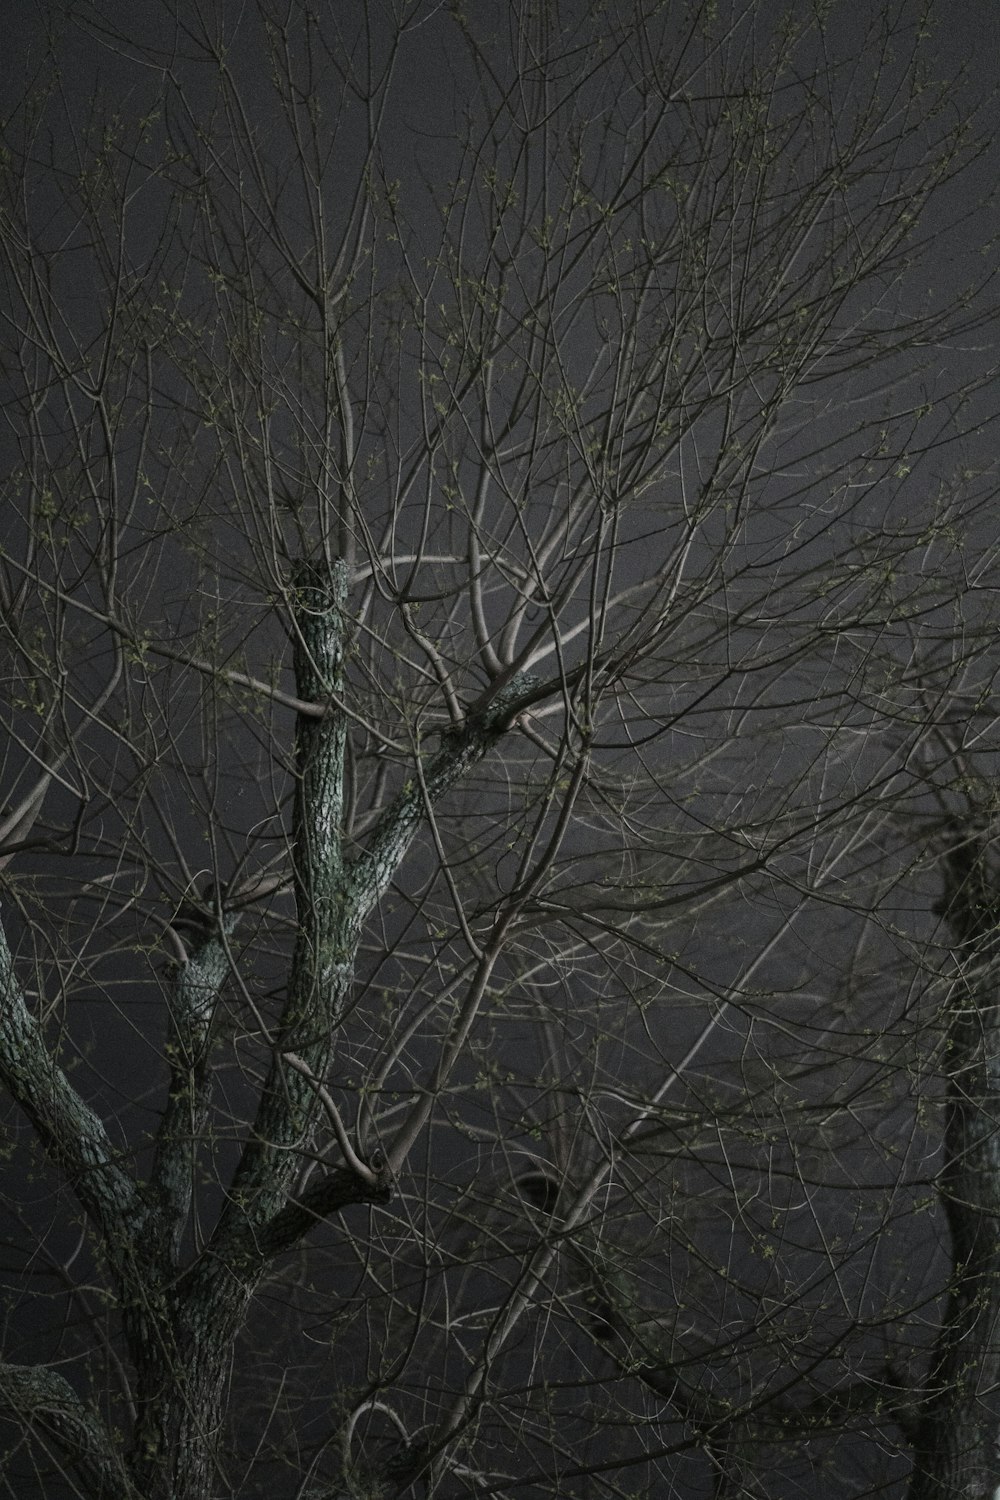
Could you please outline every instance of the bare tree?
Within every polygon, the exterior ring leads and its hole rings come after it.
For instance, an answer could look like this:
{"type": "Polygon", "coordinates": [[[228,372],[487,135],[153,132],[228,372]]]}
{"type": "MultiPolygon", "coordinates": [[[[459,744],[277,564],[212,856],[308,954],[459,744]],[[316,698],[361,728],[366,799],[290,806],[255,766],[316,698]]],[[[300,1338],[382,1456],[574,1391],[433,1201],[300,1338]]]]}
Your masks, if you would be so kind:
{"type": "Polygon", "coordinates": [[[910,3],[880,5],[862,37],[839,12],[766,17],[757,4],[554,3],[203,6],[178,0],[121,32],[115,5],[64,6],[5,126],[1,218],[8,468],[1,599],[7,692],[0,1074],[13,1104],[2,1403],[11,1417],[7,1493],[103,1497],[760,1494],[827,1467],[833,1494],[904,1481],[912,1444],[919,1500],[995,1484],[996,1242],[989,995],[961,961],[970,943],[988,967],[993,924],[968,893],[989,867],[988,833],[940,736],[959,712],[987,757],[992,729],[990,480],[979,447],[990,273],[928,254],[943,226],[968,240],[950,185],[978,161],[969,99],[925,74],[926,16],[910,3]],[[941,1182],[955,1254],[938,1251],[941,1182]]]}

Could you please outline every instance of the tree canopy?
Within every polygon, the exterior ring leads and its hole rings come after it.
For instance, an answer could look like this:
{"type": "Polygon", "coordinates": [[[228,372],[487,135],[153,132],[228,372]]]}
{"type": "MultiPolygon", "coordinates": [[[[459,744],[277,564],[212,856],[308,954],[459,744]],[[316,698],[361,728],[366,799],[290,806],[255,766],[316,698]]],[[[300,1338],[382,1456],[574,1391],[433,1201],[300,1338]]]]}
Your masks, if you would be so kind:
{"type": "Polygon", "coordinates": [[[993,1493],[1000,1349],[995,981],[995,482],[987,431],[995,318],[990,205],[976,200],[986,148],[969,87],[935,75],[934,6],[763,6],[740,0],[432,4],[152,3],[130,15],[92,0],[40,21],[3,126],[0,194],[5,465],[0,622],[6,700],[1,819],[0,1076],[11,1104],[0,1382],[9,1494],[191,1500],[237,1497],[757,1495],[993,1493]]]}

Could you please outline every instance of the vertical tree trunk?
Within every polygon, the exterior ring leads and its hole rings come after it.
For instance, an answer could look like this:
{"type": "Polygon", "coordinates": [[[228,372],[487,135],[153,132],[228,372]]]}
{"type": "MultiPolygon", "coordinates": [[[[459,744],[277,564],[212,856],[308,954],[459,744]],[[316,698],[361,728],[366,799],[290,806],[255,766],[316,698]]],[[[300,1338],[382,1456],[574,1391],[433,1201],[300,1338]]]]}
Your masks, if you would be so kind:
{"type": "MultiPolygon", "coordinates": [[[[322,718],[299,715],[296,739],[296,782],[292,859],[299,925],[277,1046],[249,1139],[212,1244],[187,1271],[164,1275],[158,1287],[139,1288],[139,1302],[127,1319],[140,1396],[131,1468],[138,1488],[150,1500],[209,1500],[218,1491],[217,1452],[236,1337],[268,1257],[261,1238],[265,1226],[285,1205],[316,1115],[316,1088],[284,1062],[285,1050],[306,1056],[320,1078],[325,1074],[341,1007],[351,983],[357,939],[355,910],[345,897],[342,818],[345,732],[342,712],[333,709],[322,718]]],[[[325,568],[301,568],[297,584],[295,669],[297,690],[302,700],[324,702],[342,689],[346,571],[341,563],[325,568]]],[[[176,1190],[161,1195],[168,1209],[165,1225],[169,1246],[176,1246],[187,1215],[188,1200],[176,1190]]],[[[170,1140],[157,1156],[157,1164],[171,1162],[170,1140]]],[[[162,1185],[171,1188],[174,1176],[191,1177],[191,1162],[162,1185]]]]}
{"type": "Polygon", "coordinates": [[[996,987],[996,902],[982,847],[967,839],[946,854],[946,914],[956,941],[962,972],[951,998],[946,1049],[948,1074],[941,1192],[950,1232],[953,1269],[951,1286],[915,1437],[915,1462],[908,1500],[992,1500],[1000,1483],[997,1447],[997,1394],[1000,1381],[1000,1007],[996,987]]]}
{"type": "Polygon", "coordinates": [[[133,1352],[138,1374],[138,1414],[131,1466],[136,1489],[148,1500],[209,1500],[223,1488],[218,1469],[219,1436],[226,1408],[226,1393],[236,1339],[254,1283],[241,1283],[228,1269],[219,1265],[214,1273],[184,1279],[162,1308],[164,1318],[146,1318],[140,1340],[133,1339],[133,1352]]]}

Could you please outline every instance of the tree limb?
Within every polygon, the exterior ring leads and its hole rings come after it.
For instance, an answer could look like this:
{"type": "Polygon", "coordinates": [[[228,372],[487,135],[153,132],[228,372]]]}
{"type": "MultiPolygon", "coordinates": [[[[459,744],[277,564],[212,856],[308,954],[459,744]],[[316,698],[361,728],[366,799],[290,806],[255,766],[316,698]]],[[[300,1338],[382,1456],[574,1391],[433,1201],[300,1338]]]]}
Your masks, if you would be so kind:
{"type": "Polygon", "coordinates": [[[52,1056],[15,973],[5,933],[0,924],[0,1075],[15,1101],[31,1121],[48,1156],[62,1172],[86,1212],[102,1231],[107,1252],[120,1278],[133,1279],[137,1264],[147,1259],[141,1244],[153,1211],[129,1173],[122,1167],[100,1118],[76,1092],[52,1056]]]}
{"type": "Polygon", "coordinates": [[[140,1500],[104,1422],[91,1406],[80,1398],[62,1375],[51,1368],[0,1362],[0,1400],[26,1427],[35,1429],[47,1440],[57,1446],[83,1480],[94,1500],[140,1500]]]}

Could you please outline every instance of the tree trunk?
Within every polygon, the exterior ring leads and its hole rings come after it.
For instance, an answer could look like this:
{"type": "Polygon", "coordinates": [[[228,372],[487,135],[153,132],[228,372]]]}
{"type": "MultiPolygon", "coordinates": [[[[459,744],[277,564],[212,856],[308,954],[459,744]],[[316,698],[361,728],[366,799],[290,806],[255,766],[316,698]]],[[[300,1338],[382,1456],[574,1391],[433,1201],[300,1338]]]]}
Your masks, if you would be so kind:
{"type": "Polygon", "coordinates": [[[130,1466],[137,1490],[148,1500],[209,1500],[222,1488],[218,1465],[218,1441],[226,1407],[226,1392],[235,1343],[253,1287],[241,1284],[221,1265],[214,1275],[200,1275],[194,1285],[182,1284],[170,1301],[168,1323],[146,1319],[141,1343],[133,1337],[133,1354],[138,1376],[138,1413],[130,1466]]]}
{"type": "Polygon", "coordinates": [[[914,1442],[915,1460],[908,1500],[992,1500],[1000,1483],[997,1449],[997,1391],[1000,1378],[1000,1014],[996,992],[996,906],[982,848],[968,839],[948,852],[945,912],[955,937],[961,970],[947,1022],[947,1095],[941,1192],[952,1240],[953,1277],[914,1442]]]}

